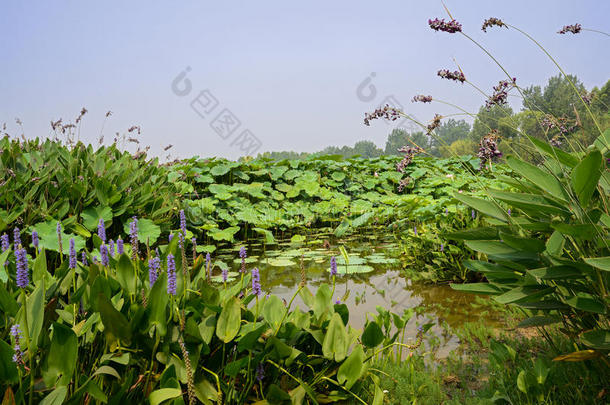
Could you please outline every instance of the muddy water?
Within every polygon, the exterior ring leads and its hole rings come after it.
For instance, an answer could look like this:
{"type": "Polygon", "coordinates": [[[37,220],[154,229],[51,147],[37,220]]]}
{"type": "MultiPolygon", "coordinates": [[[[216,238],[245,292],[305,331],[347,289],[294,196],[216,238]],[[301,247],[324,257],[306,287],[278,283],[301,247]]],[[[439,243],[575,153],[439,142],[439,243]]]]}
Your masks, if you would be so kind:
{"type": "MultiPolygon", "coordinates": [[[[489,325],[500,325],[501,320],[493,317],[491,312],[486,310],[485,299],[477,299],[472,295],[455,291],[448,286],[414,281],[404,276],[398,246],[390,239],[363,240],[359,238],[334,243],[329,249],[314,245],[298,246],[283,242],[273,250],[266,249],[263,253],[262,246],[250,245],[247,269],[259,267],[263,292],[275,294],[289,303],[301,283],[301,258],[307,281],[307,286],[314,295],[321,284],[326,283],[332,286],[333,281],[329,274],[330,258],[334,254],[339,260],[340,273],[335,280],[335,291],[333,300],[339,300],[347,305],[350,311],[349,323],[353,328],[362,329],[367,319],[377,312],[376,308],[381,307],[400,315],[407,309],[414,309],[416,313],[407,324],[405,341],[414,340],[418,326],[431,321],[434,325],[427,335],[433,334],[438,338],[433,357],[442,359],[458,346],[459,340],[451,330],[465,323],[485,319],[489,325]],[[344,245],[352,261],[359,265],[345,265],[340,258],[339,245],[344,245]]],[[[217,252],[217,257],[227,263],[232,271],[236,271],[240,263],[235,249],[217,252]]],[[[293,301],[293,305],[308,310],[298,294],[293,301]]]]}

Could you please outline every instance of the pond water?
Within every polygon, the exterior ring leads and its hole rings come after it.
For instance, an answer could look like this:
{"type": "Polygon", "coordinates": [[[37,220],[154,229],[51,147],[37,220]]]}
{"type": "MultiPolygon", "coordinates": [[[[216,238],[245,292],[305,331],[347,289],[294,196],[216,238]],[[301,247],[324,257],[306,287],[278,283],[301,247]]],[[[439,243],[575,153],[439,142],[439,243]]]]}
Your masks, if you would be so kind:
{"type": "MultiPolygon", "coordinates": [[[[288,303],[301,284],[301,259],[307,281],[307,286],[314,295],[321,284],[326,283],[332,286],[330,274],[330,256],[336,255],[339,273],[336,278],[336,285],[333,300],[339,300],[347,305],[350,311],[349,322],[352,327],[362,329],[368,317],[375,313],[378,306],[401,315],[405,309],[414,308],[415,314],[406,326],[406,343],[415,339],[418,326],[431,321],[434,325],[427,334],[427,338],[433,333],[438,339],[433,355],[437,359],[445,357],[459,345],[459,340],[451,330],[464,323],[484,319],[490,326],[501,326],[501,321],[489,310],[488,299],[452,290],[448,284],[433,284],[407,279],[400,257],[400,249],[391,235],[388,237],[370,237],[356,236],[338,241],[321,237],[305,244],[296,244],[285,241],[267,248],[258,243],[248,245],[247,270],[259,267],[263,292],[277,295],[288,303]],[[348,254],[349,264],[345,262],[339,251],[339,246],[344,246],[348,254]]],[[[238,256],[239,246],[229,249],[221,249],[214,256],[217,265],[221,261],[229,267],[231,276],[238,277],[238,271],[241,261],[238,256]]],[[[292,305],[308,310],[300,296],[296,296],[292,305]]],[[[216,267],[214,280],[220,281],[220,270],[216,267]]]]}

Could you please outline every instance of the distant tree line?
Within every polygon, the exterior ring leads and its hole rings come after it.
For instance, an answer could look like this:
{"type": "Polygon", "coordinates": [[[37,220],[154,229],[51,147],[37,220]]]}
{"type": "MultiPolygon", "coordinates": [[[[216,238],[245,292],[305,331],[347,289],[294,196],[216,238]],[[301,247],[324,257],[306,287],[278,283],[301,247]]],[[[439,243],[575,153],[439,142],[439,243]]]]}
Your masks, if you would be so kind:
{"type": "MultiPolygon", "coordinates": [[[[595,87],[589,92],[576,76],[569,75],[570,82],[562,74],[550,78],[545,86],[531,86],[522,90],[523,97],[521,110],[515,113],[509,105],[495,105],[490,108],[481,107],[476,115],[472,127],[466,120],[444,119],[431,136],[423,131],[409,132],[403,129],[394,129],[388,136],[384,149],[378,148],[374,142],[366,140],[357,142],[352,146],[330,146],[316,153],[286,151],[278,152],[266,152],[258,155],[276,160],[287,159],[302,159],[311,155],[340,155],[348,158],[358,155],[369,158],[385,155],[401,154],[398,149],[406,145],[416,145],[424,149],[428,155],[443,157],[459,155],[476,154],[481,138],[493,130],[500,138],[500,150],[505,153],[517,153],[526,158],[531,151],[530,145],[523,134],[549,141],[555,146],[565,149],[578,150],[591,143],[599,133],[591,114],[602,129],[610,127],[610,79],[601,88],[595,87]],[[575,92],[570,81],[573,83],[579,94],[575,92]],[[586,108],[583,99],[587,104],[586,108]]],[[[522,96],[513,90],[513,95],[522,96]]]]}

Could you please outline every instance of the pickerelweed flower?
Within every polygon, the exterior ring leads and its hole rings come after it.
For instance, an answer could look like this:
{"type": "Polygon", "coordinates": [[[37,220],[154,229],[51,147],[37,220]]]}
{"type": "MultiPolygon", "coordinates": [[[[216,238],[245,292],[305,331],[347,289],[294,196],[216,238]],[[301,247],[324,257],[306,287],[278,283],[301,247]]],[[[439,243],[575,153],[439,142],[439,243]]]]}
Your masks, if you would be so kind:
{"type": "Polygon", "coordinates": [[[56,227],[56,234],[57,232],[59,250],[60,254],[63,254],[62,237],[61,232],[62,234],[62,227],[61,222],[58,221],[56,227]]]}
{"type": "Polygon", "coordinates": [[[16,251],[17,247],[21,245],[20,229],[17,227],[15,227],[13,231],[14,233],[14,247],[16,251]]]}
{"type": "Polygon", "coordinates": [[[462,25],[454,19],[450,21],[446,22],[442,19],[435,18],[434,20],[430,19],[428,21],[430,28],[436,31],[441,31],[449,33],[454,33],[462,31],[462,25]]]}
{"type": "Polygon", "coordinates": [[[136,259],[138,255],[138,220],[136,216],[134,216],[130,224],[130,234],[131,250],[132,260],[136,259]]]}
{"type": "Polygon", "coordinates": [[[381,118],[388,120],[393,121],[397,120],[400,116],[400,111],[397,109],[389,106],[387,103],[383,108],[379,108],[375,110],[371,113],[365,113],[364,123],[366,126],[370,126],[370,121],[381,118]]]}
{"type": "Polygon", "coordinates": [[[81,261],[83,265],[83,266],[87,266],[88,265],[87,256],[86,258],[86,253],[84,250],[81,254],[81,261]]]}
{"type": "Polygon", "coordinates": [[[260,279],[259,269],[258,268],[254,268],[253,270],[252,268],[252,291],[257,297],[260,296],[261,292],[262,292],[261,288],[260,279]]]}
{"type": "Polygon", "coordinates": [[[504,105],[507,103],[508,91],[514,87],[516,87],[516,78],[512,77],[512,81],[506,80],[500,81],[498,85],[493,87],[494,92],[491,97],[486,100],[486,109],[489,110],[494,105],[504,105]]]}
{"type": "Polygon", "coordinates": [[[173,233],[170,233],[168,236],[168,243],[171,242],[174,236],[173,233]]]}
{"type": "Polygon", "coordinates": [[[483,21],[482,30],[487,33],[487,28],[489,28],[493,26],[504,27],[508,28],[508,26],[500,19],[493,17],[491,17],[483,21]]]}
{"type": "Polygon", "coordinates": [[[71,269],[75,269],[77,266],[77,259],[76,255],[77,255],[75,248],[75,242],[74,238],[71,238],[69,242],[69,266],[67,266],[71,269]]]}
{"type": "Polygon", "coordinates": [[[414,235],[417,236],[418,234],[417,228],[415,225],[413,229],[414,231],[414,235]]]}
{"type": "Polygon", "coordinates": [[[502,156],[502,154],[497,148],[497,138],[498,140],[497,130],[493,130],[482,138],[480,142],[480,146],[479,151],[477,155],[480,159],[480,169],[483,170],[486,166],[487,162],[496,160],[502,156]]]}
{"type": "Polygon", "coordinates": [[[222,269],[222,277],[224,283],[225,281],[225,284],[228,278],[228,267],[227,269],[226,267],[222,269]]]}
{"type": "Polygon", "coordinates": [[[475,219],[476,217],[476,213],[474,209],[472,210],[471,211],[471,215],[472,219],[475,219]]]}
{"type": "Polygon", "coordinates": [[[180,229],[184,238],[186,235],[186,220],[185,213],[183,209],[181,209],[179,213],[180,219],[180,229]]]}
{"type": "Polygon", "coordinates": [[[22,333],[20,329],[20,324],[13,324],[10,329],[10,335],[14,338],[15,342],[14,347],[14,354],[12,358],[12,361],[17,364],[23,364],[23,356],[24,354],[22,350],[20,345],[20,341],[22,333]]]}
{"type": "Polygon", "coordinates": [[[37,231],[35,230],[33,230],[31,235],[32,239],[32,244],[37,252],[39,249],[39,236],[37,231]]]}
{"type": "Polygon", "coordinates": [[[507,211],[508,215],[511,216],[512,211],[511,211],[510,207],[507,211]]]}
{"type": "Polygon", "coordinates": [[[431,95],[426,96],[424,95],[417,95],[413,97],[412,102],[417,102],[428,103],[432,102],[433,99],[431,95]]]}
{"type": "Polygon", "coordinates": [[[19,288],[26,288],[29,283],[29,270],[26,250],[20,247],[15,250],[16,266],[17,267],[16,274],[16,283],[19,288]]]}
{"type": "Polygon", "coordinates": [[[104,242],[106,242],[106,233],[105,224],[103,218],[100,218],[98,225],[98,228],[97,233],[99,238],[104,242]]]}
{"type": "Polygon", "coordinates": [[[176,268],[174,256],[170,253],[167,257],[167,273],[168,277],[167,282],[167,293],[171,295],[176,295],[176,268]]]}
{"type": "Polygon", "coordinates": [[[114,258],[116,252],[115,249],[115,245],[114,240],[111,239],[109,242],[109,251],[110,257],[112,257],[114,258]]]}
{"type": "Polygon", "coordinates": [[[10,248],[10,243],[9,236],[5,233],[4,232],[0,238],[0,246],[2,250],[2,252],[4,252],[10,248]]]}
{"type": "Polygon", "coordinates": [[[160,268],[160,259],[159,257],[156,257],[149,259],[149,277],[150,287],[152,288],[158,277],[158,273],[160,268]]]}
{"type": "Polygon", "coordinates": [[[259,363],[257,366],[256,371],[256,377],[257,381],[261,382],[265,377],[264,367],[263,363],[259,363]]]}
{"type": "Polygon", "coordinates": [[[341,304],[341,300],[336,300],[335,303],[336,305],[340,305],[341,304]]]}
{"type": "Polygon", "coordinates": [[[109,266],[109,256],[108,249],[107,245],[103,243],[100,247],[100,252],[101,264],[106,267],[109,266]]]}
{"type": "Polygon", "coordinates": [[[93,256],[92,258],[92,262],[94,263],[98,263],[99,261],[97,256],[93,256]]]}
{"type": "Polygon", "coordinates": [[[241,270],[239,270],[243,273],[245,273],[246,269],[246,265],[245,260],[247,256],[247,252],[245,247],[243,246],[242,246],[239,251],[239,255],[241,259],[241,270]]]}
{"type": "Polygon", "coordinates": [[[337,267],[336,257],[334,256],[332,256],[330,260],[330,275],[332,276],[336,276],[338,272],[337,267]]]}
{"type": "Polygon", "coordinates": [[[577,23],[576,24],[564,26],[560,31],[557,32],[560,34],[565,34],[569,32],[576,34],[580,33],[582,31],[582,27],[581,24],[577,23]]]}
{"type": "Polygon", "coordinates": [[[123,254],[124,252],[124,242],[120,236],[117,241],[117,253],[119,256],[123,254]]]}
{"type": "Polygon", "coordinates": [[[440,248],[440,252],[444,252],[444,243],[441,243],[440,248]]]}
{"type": "Polygon", "coordinates": [[[458,81],[463,84],[466,80],[465,75],[460,71],[454,71],[452,72],[447,69],[442,69],[437,72],[438,76],[442,78],[450,80],[458,81]]]}
{"type": "Polygon", "coordinates": [[[448,212],[448,208],[445,208],[445,214],[448,215],[449,211],[448,212]]]}

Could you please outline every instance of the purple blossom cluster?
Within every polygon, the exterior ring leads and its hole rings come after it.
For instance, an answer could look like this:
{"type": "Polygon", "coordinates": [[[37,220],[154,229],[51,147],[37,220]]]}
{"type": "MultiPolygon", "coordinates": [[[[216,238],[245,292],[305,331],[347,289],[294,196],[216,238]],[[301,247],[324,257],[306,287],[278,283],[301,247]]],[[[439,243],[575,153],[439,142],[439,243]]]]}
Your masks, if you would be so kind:
{"type": "Polygon", "coordinates": [[[88,265],[87,256],[86,258],[86,253],[84,250],[81,254],[81,261],[84,266],[86,266],[88,265]]]}
{"type": "Polygon", "coordinates": [[[119,256],[123,254],[124,252],[124,241],[119,237],[117,241],[117,253],[119,256]]]}
{"type": "Polygon", "coordinates": [[[138,254],[138,220],[136,216],[134,216],[131,223],[130,224],[130,238],[132,253],[132,259],[136,258],[138,254]]]}
{"type": "Polygon", "coordinates": [[[400,116],[400,112],[398,109],[391,107],[387,103],[383,108],[379,108],[370,113],[365,113],[364,124],[370,127],[370,121],[381,118],[391,121],[397,120],[400,116]]]}
{"type": "Polygon", "coordinates": [[[74,238],[71,238],[69,242],[69,268],[74,270],[77,266],[77,259],[76,255],[77,255],[75,248],[75,242],[74,238]]]}
{"type": "Polygon", "coordinates": [[[14,354],[12,358],[12,361],[17,364],[23,364],[23,358],[24,354],[22,350],[20,345],[20,341],[22,333],[20,329],[20,324],[14,324],[10,329],[10,335],[14,338],[15,342],[14,347],[14,354]]]}
{"type": "Polygon", "coordinates": [[[504,27],[508,28],[508,26],[500,19],[493,17],[491,17],[483,21],[482,30],[487,33],[487,28],[489,28],[493,26],[504,27]]]}
{"type": "Polygon", "coordinates": [[[247,256],[247,251],[245,247],[243,246],[242,246],[239,251],[239,256],[241,259],[241,270],[240,268],[241,273],[245,273],[246,271],[246,265],[245,260],[247,256]]]}
{"type": "Polygon", "coordinates": [[[153,258],[149,259],[149,277],[150,287],[152,288],[158,277],[161,261],[160,263],[160,259],[158,256],[153,258]]]}
{"type": "Polygon", "coordinates": [[[105,224],[103,218],[100,218],[98,225],[98,228],[97,233],[99,238],[104,242],[106,242],[106,233],[105,224]]]}
{"type": "Polygon", "coordinates": [[[174,256],[170,253],[167,257],[167,273],[168,277],[167,282],[167,293],[174,296],[176,295],[176,268],[174,256]]]}
{"type": "Polygon", "coordinates": [[[9,237],[5,232],[0,238],[0,245],[2,252],[4,252],[10,248],[10,242],[9,237]]]}
{"type": "Polygon", "coordinates": [[[450,33],[462,32],[462,25],[454,19],[446,22],[442,19],[435,18],[434,20],[430,19],[428,21],[430,28],[436,31],[440,31],[450,33]]]}
{"type": "Polygon", "coordinates": [[[260,281],[260,276],[259,269],[255,267],[252,271],[252,288],[253,294],[254,294],[258,297],[262,293],[260,281]]]}
{"type": "Polygon", "coordinates": [[[110,257],[114,257],[116,253],[115,243],[114,240],[111,239],[109,242],[109,249],[110,257]]]}
{"type": "Polygon", "coordinates": [[[454,71],[452,72],[447,69],[442,69],[437,72],[438,76],[444,79],[458,81],[463,84],[466,80],[465,75],[460,71],[454,71]]]}
{"type": "Polygon", "coordinates": [[[102,266],[106,267],[109,266],[109,256],[108,247],[106,244],[102,244],[100,247],[100,254],[101,262],[102,266]]]}
{"type": "Polygon", "coordinates": [[[14,245],[15,251],[21,244],[20,229],[17,227],[15,227],[13,231],[14,233],[14,245]]]}
{"type": "Polygon", "coordinates": [[[408,145],[402,147],[397,150],[404,154],[403,159],[397,163],[396,168],[398,172],[403,173],[406,167],[411,163],[414,155],[423,152],[423,149],[417,146],[412,146],[408,145]]]}
{"type": "Polygon", "coordinates": [[[428,103],[432,102],[433,99],[431,95],[425,96],[427,95],[421,95],[421,94],[413,97],[412,102],[417,102],[428,103]]]}
{"type": "Polygon", "coordinates": [[[480,144],[479,150],[477,155],[480,159],[480,169],[483,170],[486,166],[487,161],[494,161],[501,157],[502,153],[497,149],[497,142],[498,136],[496,130],[493,130],[481,139],[480,144]]]}
{"type": "Polygon", "coordinates": [[[37,231],[35,230],[33,230],[31,236],[32,240],[32,244],[37,252],[39,249],[39,236],[37,231]]]}
{"type": "Polygon", "coordinates": [[[222,277],[224,283],[225,281],[225,284],[228,278],[228,267],[227,269],[226,267],[222,269],[222,277]]]}
{"type": "Polygon", "coordinates": [[[576,34],[580,33],[582,31],[582,27],[581,24],[577,23],[576,24],[564,26],[560,31],[557,32],[560,34],[565,34],[569,32],[576,34]]]}
{"type": "Polygon", "coordinates": [[[432,131],[433,131],[440,126],[442,116],[436,113],[431,123],[427,126],[427,131],[429,135],[432,131]]]}
{"type": "Polygon", "coordinates": [[[337,270],[337,264],[335,256],[332,256],[330,260],[330,275],[332,276],[336,276],[338,271],[337,270]]]}
{"type": "Polygon", "coordinates": [[[563,143],[560,135],[556,135],[549,140],[550,145],[557,148],[561,146],[562,144],[563,143]]]}
{"type": "Polygon", "coordinates": [[[17,287],[22,288],[26,288],[29,284],[29,270],[26,250],[20,247],[15,250],[16,266],[17,267],[16,274],[16,281],[17,287]]]}
{"type": "Polygon", "coordinates": [[[576,123],[570,125],[568,118],[562,117],[555,117],[551,115],[547,114],[541,119],[540,123],[542,127],[546,130],[557,129],[559,130],[560,134],[567,134],[572,132],[577,127],[576,123]]]}
{"type": "Polygon", "coordinates": [[[398,192],[402,192],[410,183],[411,182],[411,178],[409,177],[405,177],[399,181],[398,190],[398,192]]]}
{"type": "Polygon", "coordinates": [[[505,80],[500,81],[498,85],[493,87],[494,92],[490,98],[486,102],[486,109],[488,110],[494,105],[504,105],[507,103],[508,91],[514,87],[516,87],[516,78],[513,77],[511,81],[505,80]]]}
{"type": "Polygon", "coordinates": [[[184,238],[186,235],[186,220],[185,213],[183,209],[181,209],[179,213],[180,219],[180,229],[184,238]]]}

